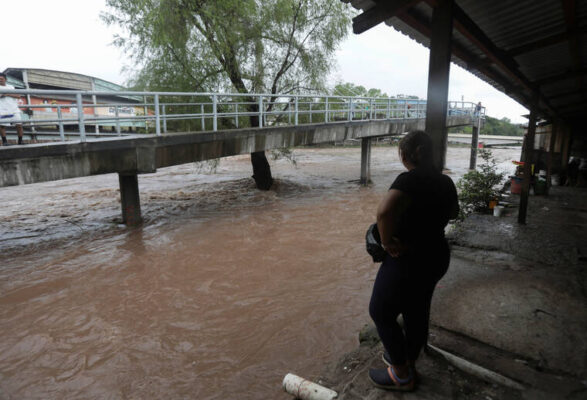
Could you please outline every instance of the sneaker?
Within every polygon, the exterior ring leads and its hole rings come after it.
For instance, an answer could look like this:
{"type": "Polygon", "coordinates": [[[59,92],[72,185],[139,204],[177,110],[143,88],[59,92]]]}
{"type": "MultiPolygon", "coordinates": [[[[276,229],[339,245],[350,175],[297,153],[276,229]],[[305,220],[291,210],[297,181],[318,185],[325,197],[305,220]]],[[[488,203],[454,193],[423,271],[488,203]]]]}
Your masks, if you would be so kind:
{"type": "Polygon", "coordinates": [[[415,383],[411,371],[408,378],[400,379],[395,373],[392,367],[389,367],[385,369],[369,369],[369,379],[373,385],[384,390],[399,391],[413,391],[415,388],[415,383]]]}
{"type": "MultiPolygon", "coordinates": [[[[414,363],[410,364],[410,362],[408,362],[411,372],[412,373],[414,378],[415,384],[419,384],[420,377],[415,367],[414,363]]],[[[393,366],[392,365],[391,359],[389,353],[385,350],[382,355],[382,359],[385,364],[389,367],[393,366]]]]}

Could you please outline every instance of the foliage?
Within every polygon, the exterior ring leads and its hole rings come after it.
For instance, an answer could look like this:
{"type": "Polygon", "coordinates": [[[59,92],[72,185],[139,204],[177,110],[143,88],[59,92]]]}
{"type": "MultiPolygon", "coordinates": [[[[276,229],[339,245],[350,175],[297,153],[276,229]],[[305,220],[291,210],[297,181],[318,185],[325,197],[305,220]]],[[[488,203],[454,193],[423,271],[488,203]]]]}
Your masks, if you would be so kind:
{"type": "Polygon", "coordinates": [[[340,96],[367,97],[384,98],[390,98],[387,94],[376,88],[372,88],[367,90],[364,86],[358,85],[348,82],[340,82],[335,85],[331,95],[340,96]]]}
{"type": "MultiPolygon", "coordinates": [[[[126,34],[116,37],[114,43],[124,49],[139,68],[133,83],[135,88],[156,91],[227,92],[273,94],[266,103],[264,113],[279,111],[283,113],[266,122],[277,125],[292,114],[283,112],[292,106],[290,102],[278,102],[280,94],[323,91],[325,79],[334,64],[334,53],[338,45],[347,36],[352,10],[338,0],[105,0],[110,11],[101,15],[106,23],[122,27],[126,34]]],[[[265,152],[251,152],[253,175],[258,188],[268,191],[273,181],[265,152]]],[[[249,116],[238,123],[241,128],[258,125],[259,102],[252,96],[243,96],[242,103],[249,116]]],[[[218,123],[220,130],[237,122],[223,117],[218,123]]],[[[172,121],[172,129],[185,128],[185,122],[172,121]]]]}
{"type": "Polygon", "coordinates": [[[492,155],[491,151],[484,149],[479,149],[479,157],[484,161],[478,167],[478,169],[467,172],[459,181],[457,185],[459,192],[459,200],[461,212],[461,218],[472,212],[485,212],[489,210],[489,202],[493,200],[499,200],[501,196],[498,186],[504,178],[505,174],[497,171],[495,158],[492,155]]]}
{"type": "MultiPolygon", "coordinates": [[[[486,115],[480,134],[485,135],[512,136],[524,136],[524,129],[520,126],[516,124],[512,124],[508,118],[497,119],[486,115]]],[[[449,128],[449,133],[463,133],[472,134],[472,126],[464,126],[466,127],[449,128]]]]}
{"type": "Polygon", "coordinates": [[[348,6],[336,0],[106,0],[111,12],[101,14],[105,23],[122,26],[128,36],[116,36],[114,43],[124,49],[141,68],[133,82],[135,87],[149,90],[226,91],[236,90],[241,93],[287,93],[322,90],[324,79],[333,65],[334,51],[347,34],[351,14],[348,6]]]}
{"type": "Polygon", "coordinates": [[[524,136],[524,129],[518,125],[514,124],[507,118],[498,119],[486,116],[485,121],[480,133],[483,135],[492,135],[515,136],[524,136]]]}

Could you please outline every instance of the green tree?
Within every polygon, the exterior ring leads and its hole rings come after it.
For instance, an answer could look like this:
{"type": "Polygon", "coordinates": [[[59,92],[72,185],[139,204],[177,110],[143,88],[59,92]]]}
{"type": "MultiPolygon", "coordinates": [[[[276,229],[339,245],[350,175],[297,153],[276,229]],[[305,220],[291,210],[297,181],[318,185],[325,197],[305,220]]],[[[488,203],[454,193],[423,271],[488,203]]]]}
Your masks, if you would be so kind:
{"type": "Polygon", "coordinates": [[[358,85],[348,82],[338,82],[334,87],[332,91],[332,95],[339,96],[367,97],[382,98],[387,98],[389,97],[386,93],[381,91],[381,89],[375,88],[366,89],[364,86],[358,85]]]}
{"type": "MultiPolygon", "coordinates": [[[[114,42],[129,54],[139,70],[133,82],[134,87],[151,90],[222,91],[236,91],[243,94],[256,93],[283,94],[324,90],[325,78],[333,65],[333,56],[338,44],[347,36],[351,13],[348,7],[338,0],[106,0],[110,10],[101,16],[106,23],[121,26],[127,34],[117,37],[114,42]]],[[[268,190],[272,183],[271,171],[264,152],[251,153],[254,177],[258,188],[268,190]]],[[[252,113],[259,112],[256,100],[251,97],[243,100],[248,103],[247,110],[252,113]]],[[[274,96],[267,104],[265,112],[275,109],[278,97],[274,96]]],[[[258,125],[258,116],[253,115],[248,118],[251,126],[258,125]]]]}
{"type": "Polygon", "coordinates": [[[494,118],[486,115],[483,126],[480,133],[484,135],[491,135],[514,136],[523,136],[525,130],[518,125],[510,123],[512,121],[505,117],[501,119],[494,118]]]}

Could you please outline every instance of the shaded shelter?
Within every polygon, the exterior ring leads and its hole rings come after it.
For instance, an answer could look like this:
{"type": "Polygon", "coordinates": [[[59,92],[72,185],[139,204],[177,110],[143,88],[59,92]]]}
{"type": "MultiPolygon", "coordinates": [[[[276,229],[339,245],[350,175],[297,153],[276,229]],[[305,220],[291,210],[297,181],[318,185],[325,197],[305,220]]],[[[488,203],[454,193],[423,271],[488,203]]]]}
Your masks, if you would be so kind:
{"type": "Polygon", "coordinates": [[[428,83],[428,103],[426,128],[435,143],[436,164],[440,168],[444,166],[447,133],[445,124],[450,62],[457,64],[528,108],[530,112],[522,159],[525,163],[524,180],[520,204],[519,223],[525,223],[529,190],[532,171],[530,165],[539,161],[542,152],[548,173],[547,182],[553,172],[565,175],[569,156],[587,158],[586,130],[587,88],[586,84],[587,66],[587,2],[574,0],[527,0],[512,2],[483,2],[472,0],[379,0],[343,0],[362,12],[353,19],[353,32],[359,34],[383,22],[430,49],[430,61],[428,83]],[[536,126],[538,122],[547,127],[548,137],[543,147],[535,145],[536,126]]]}

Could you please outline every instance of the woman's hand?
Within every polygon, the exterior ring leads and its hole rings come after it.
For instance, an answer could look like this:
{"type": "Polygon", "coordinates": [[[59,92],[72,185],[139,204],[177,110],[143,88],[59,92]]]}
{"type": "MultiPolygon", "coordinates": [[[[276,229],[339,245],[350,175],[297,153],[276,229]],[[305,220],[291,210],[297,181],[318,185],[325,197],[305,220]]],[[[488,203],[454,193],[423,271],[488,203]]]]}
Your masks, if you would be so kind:
{"type": "Polygon", "coordinates": [[[377,212],[377,223],[382,245],[385,251],[393,257],[398,257],[406,253],[406,245],[401,243],[397,236],[400,230],[401,222],[405,215],[410,199],[408,195],[401,191],[396,189],[390,189],[380,203],[377,212]]]}
{"type": "Polygon", "coordinates": [[[406,253],[407,249],[406,245],[402,243],[401,242],[398,238],[394,237],[392,237],[390,242],[387,243],[382,245],[383,249],[389,254],[393,257],[396,258],[401,256],[406,253]]]}

